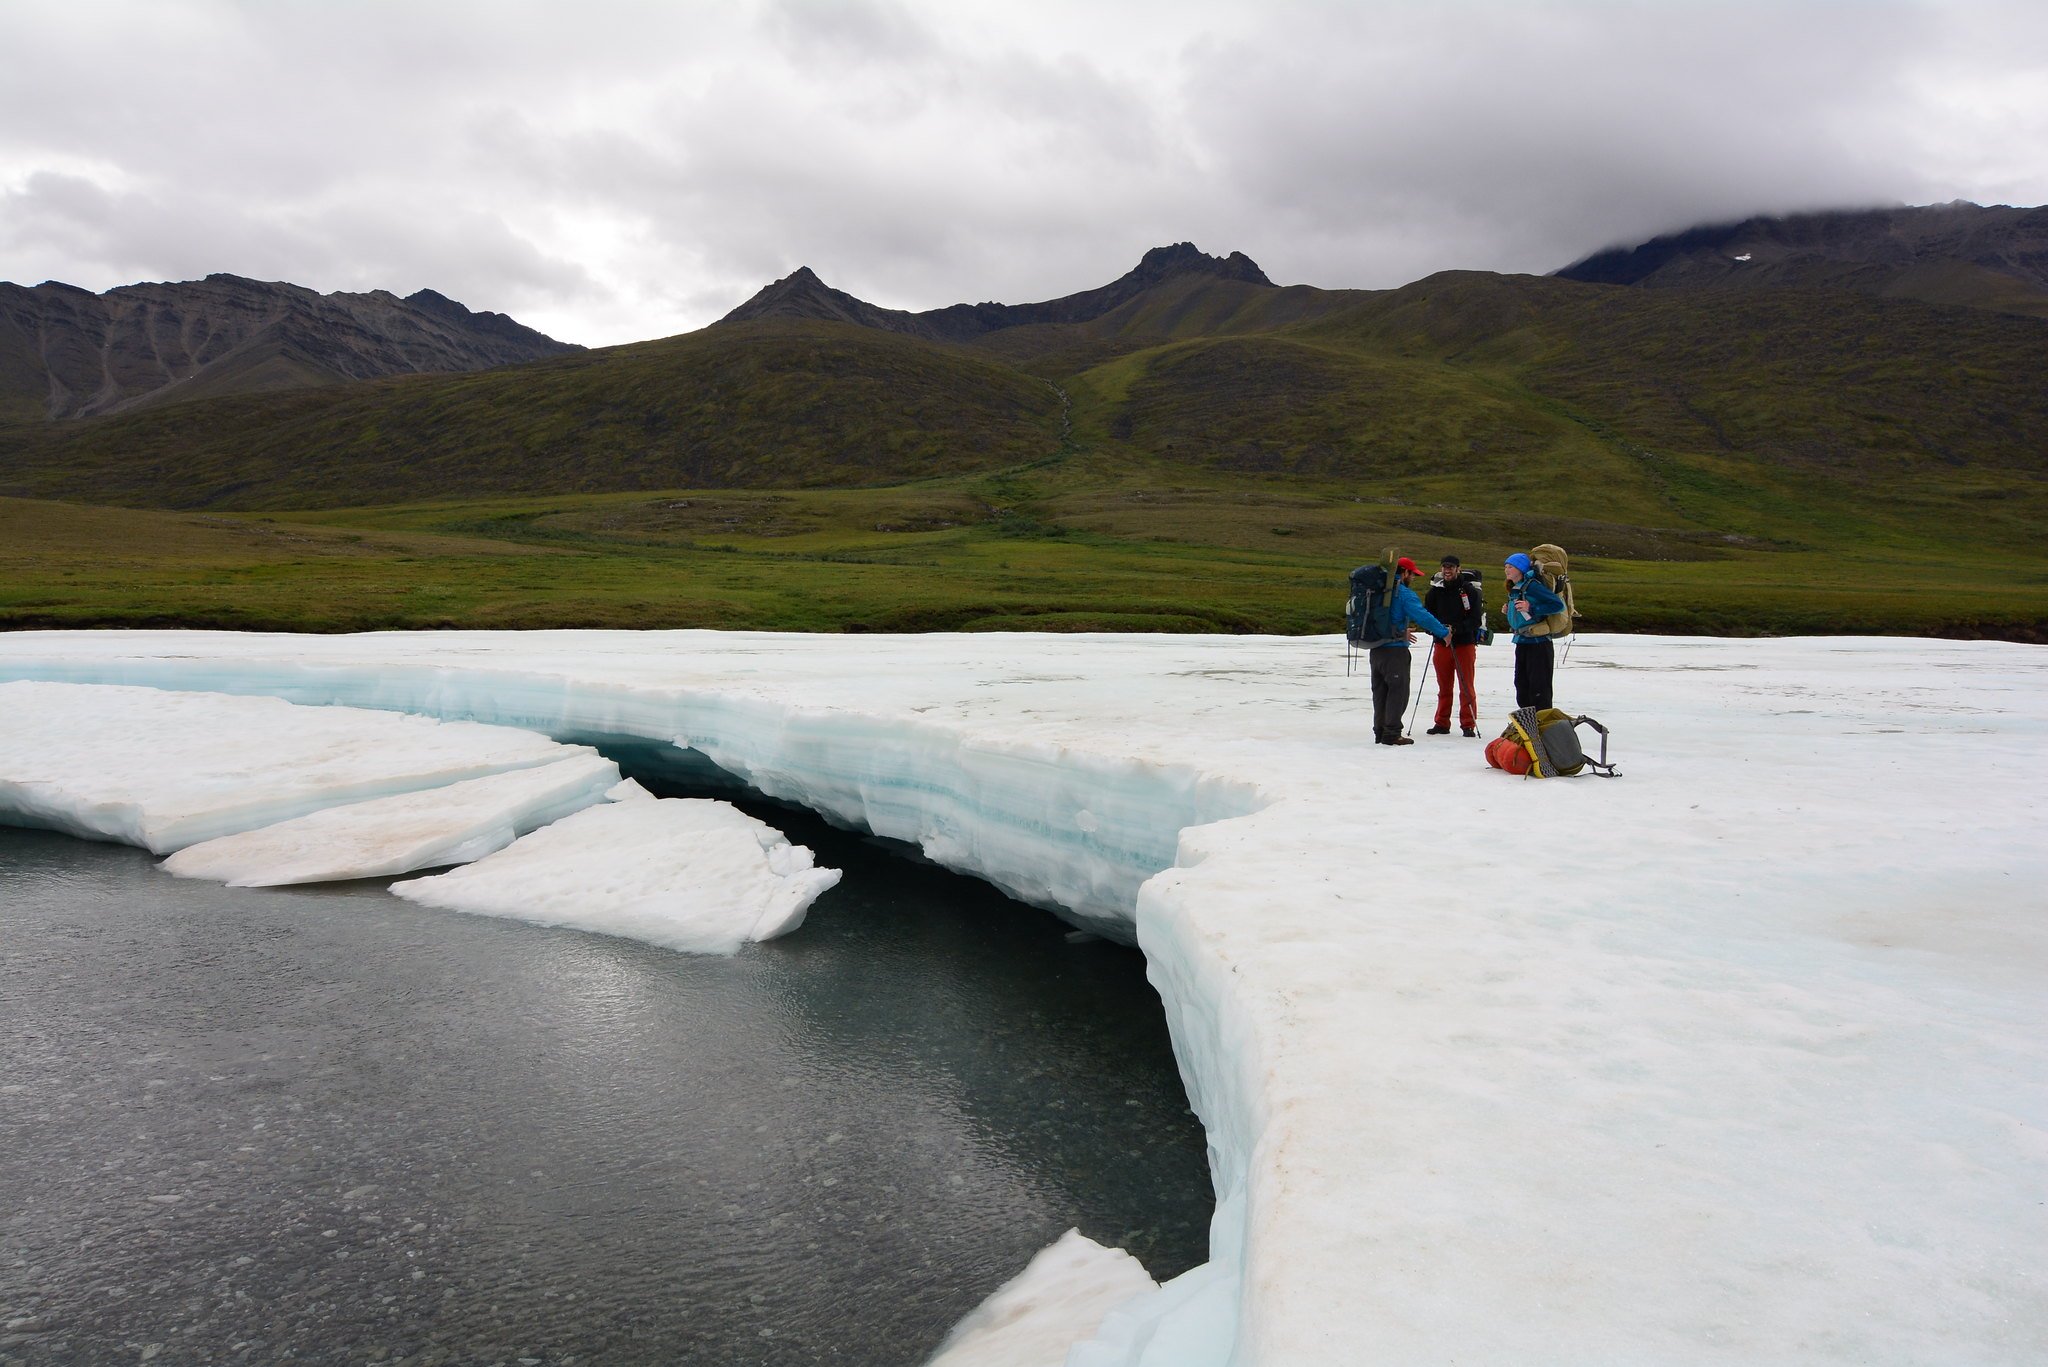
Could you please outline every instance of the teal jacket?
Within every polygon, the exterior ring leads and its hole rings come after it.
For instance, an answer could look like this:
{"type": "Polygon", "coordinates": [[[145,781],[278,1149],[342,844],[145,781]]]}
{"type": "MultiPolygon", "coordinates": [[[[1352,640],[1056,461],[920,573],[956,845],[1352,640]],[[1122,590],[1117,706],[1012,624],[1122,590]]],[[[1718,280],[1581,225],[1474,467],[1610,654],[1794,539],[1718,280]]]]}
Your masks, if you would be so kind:
{"type": "Polygon", "coordinates": [[[1560,596],[1548,588],[1535,575],[1527,575],[1517,584],[1510,586],[1506,614],[1507,625],[1513,630],[1515,643],[1530,643],[1550,640],[1549,636],[1529,636],[1524,634],[1526,629],[1553,614],[1565,611],[1565,604],[1560,596]],[[1532,614],[1525,618],[1515,607],[1516,599],[1526,599],[1532,614]]]}
{"type": "Polygon", "coordinates": [[[1407,628],[1419,625],[1440,641],[1449,641],[1450,629],[1426,609],[1415,592],[1404,584],[1396,584],[1389,605],[1389,620],[1395,637],[1377,648],[1407,648],[1410,643],[1406,638],[1407,628]]]}

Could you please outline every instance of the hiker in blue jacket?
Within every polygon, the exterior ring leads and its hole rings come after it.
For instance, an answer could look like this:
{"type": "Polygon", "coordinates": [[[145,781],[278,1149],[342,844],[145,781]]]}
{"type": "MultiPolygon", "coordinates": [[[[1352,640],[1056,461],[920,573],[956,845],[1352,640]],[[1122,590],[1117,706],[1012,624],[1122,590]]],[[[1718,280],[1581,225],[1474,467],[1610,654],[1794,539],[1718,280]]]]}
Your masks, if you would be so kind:
{"type": "Polygon", "coordinates": [[[1509,586],[1510,598],[1506,608],[1506,621],[1514,634],[1515,654],[1514,679],[1517,707],[1543,709],[1553,707],[1554,644],[1547,634],[1530,634],[1531,628],[1539,628],[1546,617],[1566,611],[1564,600],[1541,581],[1528,554],[1517,552],[1504,561],[1504,573],[1509,586]]]}
{"type": "Polygon", "coordinates": [[[1409,697],[1412,657],[1409,643],[1416,625],[1424,628],[1439,641],[1448,642],[1451,630],[1427,610],[1408,583],[1421,572],[1413,560],[1403,556],[1396,563],[1395,585],[1387,608],[1394,639],[1369,650],[1370,671],[1376,743],[1387,745],[1412,745],[1413,739],[1402,734],[1404,717],[1409,697]]]}

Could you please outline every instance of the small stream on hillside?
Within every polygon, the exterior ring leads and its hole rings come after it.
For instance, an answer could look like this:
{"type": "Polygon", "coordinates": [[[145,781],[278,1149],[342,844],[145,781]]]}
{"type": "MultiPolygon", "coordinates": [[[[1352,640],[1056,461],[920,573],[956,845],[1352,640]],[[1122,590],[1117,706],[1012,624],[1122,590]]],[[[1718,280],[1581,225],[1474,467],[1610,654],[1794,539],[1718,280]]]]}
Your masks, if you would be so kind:
{"type": "Polygon", "coordinates": [[[1135,950],[1069,938],[1066,926],[977,882],[903,859],[797,811],[741,802],[846,875],[795,935],[721,959],[679,955],[630,941],[415,907],[371,884],[242,891],[167,877],[143,851],[0,827],[0,1031],[0,1363],[213,1362],[915,1364],[965,1312],[1069,1227],[1133,1252],[1162,1280],[1203,1259],[1211,1201],[1201,1130],[1187,1109],[1159,1007],[1135,950]]]}

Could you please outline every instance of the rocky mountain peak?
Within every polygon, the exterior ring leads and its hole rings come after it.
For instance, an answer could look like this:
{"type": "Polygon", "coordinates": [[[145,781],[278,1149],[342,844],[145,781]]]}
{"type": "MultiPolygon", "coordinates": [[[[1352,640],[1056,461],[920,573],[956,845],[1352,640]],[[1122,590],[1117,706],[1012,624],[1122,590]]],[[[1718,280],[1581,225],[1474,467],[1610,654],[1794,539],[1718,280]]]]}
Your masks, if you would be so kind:
{"type": "Polygon", "coordinates": [[[992,302],[961,304],[920,312],[885,309],[830,287],[806,266],[766,286],[719,321],[722,325],[777,317],[845,322],[937,340],[964,341],[1006,328],[1035,324],[1084,322],[1103,315],[1152,288],[1184,276],[1200,276],[1270,288],[1274,285],[1252,259],[1238,251],[1221,258],[1205,254],[1189,241],[1149,249],[1134,269],[1107,285],[1042,303],[1011,305],[992,302]]]}
{"type": "Polygon", "coordinates": [[[1255,262],[1243,253],[1235,251],[1221,258],[1206,254],[1190,242],[1183,242],[1152,248],[1145,253],[1131,275],[1154,283],[1183,274],[1200,274],[1270,286],[1272,282],[1255,262]]]}
{"type": "Polygon", "coordinates": [[[719,321],[725,324],[773,318],[788,318],[844,322],[892,331],[915,332],[916,328],[902,325],[902,320],[916,316],[880,308],[827,285],[810,267],[800,266],[789,274],[772,282],[719,321]]]}

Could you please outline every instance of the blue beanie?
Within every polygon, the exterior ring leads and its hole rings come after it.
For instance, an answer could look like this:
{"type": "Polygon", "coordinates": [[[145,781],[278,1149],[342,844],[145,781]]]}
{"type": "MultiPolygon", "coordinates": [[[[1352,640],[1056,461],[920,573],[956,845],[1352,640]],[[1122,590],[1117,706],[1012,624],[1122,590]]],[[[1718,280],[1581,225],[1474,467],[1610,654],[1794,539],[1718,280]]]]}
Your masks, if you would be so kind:
{"type": "Polygon", "coordinates": [[[1525,575],[1533,573],[1533,563],[1530,557],[1525,553],[1516,552],[1505,559],[1504,564],[1515,567],[1525,575]]]}

